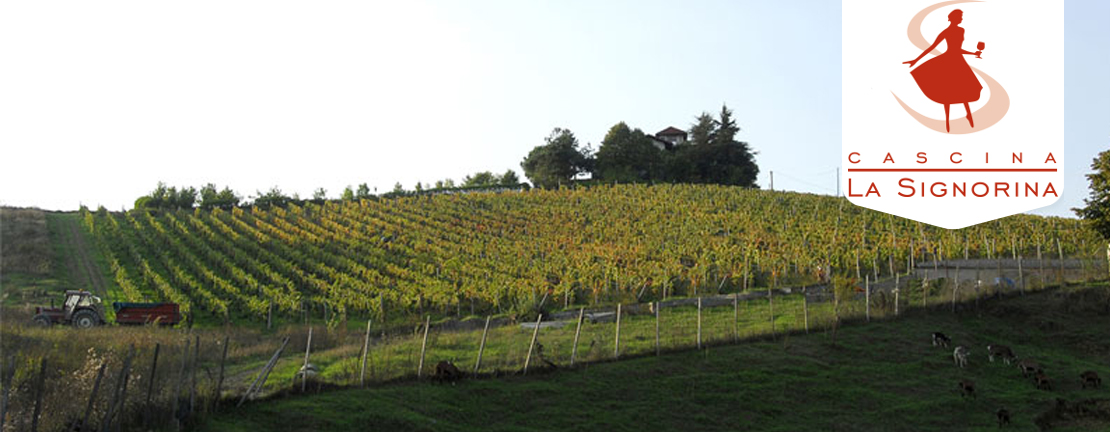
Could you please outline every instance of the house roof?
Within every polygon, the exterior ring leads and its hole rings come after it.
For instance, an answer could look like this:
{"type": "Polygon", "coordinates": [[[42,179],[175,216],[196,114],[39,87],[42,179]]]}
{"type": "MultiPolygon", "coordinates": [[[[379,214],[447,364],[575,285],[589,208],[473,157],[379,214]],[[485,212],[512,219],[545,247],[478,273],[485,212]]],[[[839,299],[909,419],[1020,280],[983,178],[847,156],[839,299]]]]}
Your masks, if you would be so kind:
{"type": "Polygon", "coordinates": [[[684,136],[682,137],[688,136],[686,132],[680,129],[673,127],[669,127],[657,133],[656,136],[684,136]]]}

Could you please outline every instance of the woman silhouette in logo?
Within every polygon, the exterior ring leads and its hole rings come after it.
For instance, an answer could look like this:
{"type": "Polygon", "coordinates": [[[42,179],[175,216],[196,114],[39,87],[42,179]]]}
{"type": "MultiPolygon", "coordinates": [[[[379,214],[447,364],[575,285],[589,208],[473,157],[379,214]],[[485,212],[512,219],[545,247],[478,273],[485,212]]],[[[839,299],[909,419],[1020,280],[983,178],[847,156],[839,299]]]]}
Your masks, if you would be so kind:
{"type": "Polygon", "coordinates": [[[915,68],[911,73],[921,90],[930,100],[944,105],[946,131],[950,132],[949,119],[950,105],[963,103],[970,126],[975,128],[969,103],[979,100],[982,86],[963,56],[968,55],[980,56],[984,45],[979,43],[979,51],[972,53],[962,49],[965,29],[959,26],[963,19],[963,12],[957,8],[948,15],[950,25],[938,35],[936,41],[914,60],[902,63],[912,67],[927,54],[935,49],[943,39],[947,44],[947,51],[915,68]]]}

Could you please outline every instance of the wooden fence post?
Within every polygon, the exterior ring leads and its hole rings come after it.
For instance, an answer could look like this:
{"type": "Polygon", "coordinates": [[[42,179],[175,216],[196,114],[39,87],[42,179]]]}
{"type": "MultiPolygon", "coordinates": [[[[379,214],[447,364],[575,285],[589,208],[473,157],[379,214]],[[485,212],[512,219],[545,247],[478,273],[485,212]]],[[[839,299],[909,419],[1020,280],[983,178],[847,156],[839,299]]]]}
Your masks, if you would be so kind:
{"type": "Polygon", "coordinates": [[[899,288],[897,288],[897,283],[896,286],[893,291],[894,295],[895,316],[897,317],[899,314],[899,288]]]}
{"type": "Polygon", "coordinates": [[[199,367],[199,359],[200,339],[199,335],[196,335],[193,351],[194,357],[191,367],[191,385],[189,403],[190,408],[189,415],[191,416],[195,415],[195,404],[197,381],[197,370],[199,367]]]}
{"type": "Polygon", "coordinates": [[[956,313],[956,307],[957,297],[959,285],[958,279],[957,277],[957,282],[954,284],[952,292],[952,313],[956,313]]]}
{"type": "Polygon", "coordinates": [[[734,343],[738,342],[738,317],[739,313],[738,302],[738,293],[735,293],[733,297],[734,314],[733,317],[734,319],[732,328],[733,332],[733,341],[734,343]]]}
{"type": "Polygon", "coordinates": [[[538,333],[542,319],[542,313],[537,316],[536,323],[529,347],[526,357],[526,359],[523,370],[523,374],[526,375],[530,363],[530,359],[532,355],[538,334],[538,333]]]}
{"type": "Polygon", "coordinates": [[[425,360],[427,340],[429,330],[430,322],[430,315],[426,317],[422,341],[421,352],[419,360],[418,369],[418,379],[422,378],[422,372],[425,360]]]}
{"type": "MultiPolygon", "coordinates": [[[[96,377],[94,381],[94,385],[90,394],[86,409],[82,418],[81,425],[82,430],[85,430],[89,428],[89,418],[92,412],[94,405],[96,396],[99,390],[101,381],[102,381],[107,364],[105,361],[102,361],[96,377]]],[[[0,430],[2,430],[2,418],[0,418],[0,430]]]]}
{"type": "Polygon", "coordinates": [[[213,405],[214,409],[218,409],[222,391],[222,386],[224,379],[225,364],[229,347],[229,336],[225,336],[223,343],[223,348],[221,356],[218,378],[217,385],[214,392],[213,401],[213,405]]]}
{"type": "MultiPolygon", "coordinates": [[[[922,298],[923,310],[927,310],[928,283],[928,274],[922,280],[922,298]]],[[[926,274],[928,271],[926,269],[926,274]]]]}
{"type": "Polygon", "coordinates": [[[1019,255],[1017,259],[1018,267],[1018,273],[1019,282],[1021,290],[1021,295],[1025,295],[1026,288],[1025,284],[1023,266],[1023,256],[1019,255]]]}
{"type": "Polygon", "coordinates": [[[575,334],[572,347],[572,352],[570,360],[570,366],[573,367],[575,362],[581,327],[583,322],[584,311],[584,307],[580,307],[580,311],[577,322],[575,334]]]}
{"type": "Polygon", "coordinates": [[[368,319],[367,323],[367,327],[366,334],[364,340],[364,344],[362,352],[361,361],[359,380],[360,387],[365,385],[365,373],[368,354],[369,345],[371,330],[372,319],[368,319]]]}
{"type": "Polygon", "coordinates": [[[865,306],[866,322],[870,322],[870,278],[870,274],[865,277],[865,301],[866,305],[865,306]]]}
{"type": "Polygon", "coordinates": [[[616,327],[614,345],[614,359],[620,358],[619,357],[620,328],[621,316],[621,305],[622,304],[618,303],[616,313],[616,327]]]}
{"type": "Polygon", "coordinates": [[[803,293],[803,304],[804,326],[806,334],[810,333],[809,332],[808,306],[808,297],[807,288],[803,288],[802,295],[803,293]]]}
{"type": "Polygon", "coordinates": [[[655,347],[656,355],[659,356],[660,354],[660,316],[661,302],[656,302],[655,313],[655,347]]]}
{"type": "Polygon", "coordinates": [[[310,353],[313,331],[313,327],[310,326],[309,329],[306,342],[306,349],[303,363],[301,371],[302,379],[302,383],[301,390],[303,394],[306,390],[308,370],[307,369],[310,353]]]}
{"type": "MultiPolygon", "coordinates": [[[[486,341],[491,317],[488,314],[487,316],[481,340],[478,354],[474,368],[474,374],[477,375],[480,369],[483,352],[486,341]]],[[[573,360],[573,353],[572,358],[573,360]]]]}
{"type": "Polygon", "coordinates": [[[270,371],[274,366],[290,339],[288,336],[285,336],[281,345],[275,352],[267,363],[263,368],[259,370],[259,374],[249,387],[240,400],[237,405],[237,407],[242,405],[253,393],[260,391],[263,387],[270,371]]]}
{"type": "Polygon", "coordinates": [[[171,416],[170,420],[174,430],[178,430],[181,427],[177,417],[178,411],[179,413],[181,388],[184,385],[188,354],[191,340],[186,337],[184,347],[181,356],[181,366],[179,370],[178,378],[175,382],[172,397],[171,416]]]}
{"type": "Polygon", "coordinates": [[[697,301],[697,348],[700,350],[702,347],[702,298],[698,296],[697,301]]]}
{"type": "Polygon", "coordinates": [[[1066,282],[1064,271],[1064,257],[1060,240],[1058,237],[1055,240],[1057,246],[1059,257],[1059,263],[1058,267],[1059,269],[1059,283],[1063,286],[1066,282]]]}
{"type": "Polygon", "coordinates": [[[144,405],[146,410],[149,410],[152,399],[153,390],[154,386],[158,359],[160,352],[160,343],[156,343],[151,366],[149,378],[147,397],[144,405]]]}
{"type": "Polygon", "coordinates": [[[123,397],[125,393],[126,384],[129,377],[130,366],[135,352],[135,348],[133,344],[126,358],[125,357],[115,389],[111,395],[112,399],[101,423],[102,431],[108,432],[114,420],[117,409],[122,413],[124,405],[123,397]]]}
{"type": "Polygon", "coordinates": [[[40,370],[35,385],[35,403],[33,411],[31,427],[31,432],[37,432],[39,419],[42,409],[42,403],[45,381],[45,377],[47,366],[47,361],[45,357],[40,362],[40,370]]]}

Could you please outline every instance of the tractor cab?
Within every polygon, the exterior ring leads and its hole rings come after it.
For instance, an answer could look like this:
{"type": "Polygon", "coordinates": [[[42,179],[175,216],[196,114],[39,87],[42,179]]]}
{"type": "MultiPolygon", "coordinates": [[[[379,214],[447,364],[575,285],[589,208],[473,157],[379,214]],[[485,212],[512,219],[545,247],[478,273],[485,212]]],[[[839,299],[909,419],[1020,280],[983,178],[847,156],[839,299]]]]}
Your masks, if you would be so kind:
{"type": "Polygon", "coordinates": [[[50,326],[56,324],[70,324],[79,328],[89,328],[106,323],[104,316],[104,309],[101,299],[87,291],[79,290],[66,290],[65,299],[61,308],[49,307],[36,307],[33,322],[43,326],[50,326]]]}

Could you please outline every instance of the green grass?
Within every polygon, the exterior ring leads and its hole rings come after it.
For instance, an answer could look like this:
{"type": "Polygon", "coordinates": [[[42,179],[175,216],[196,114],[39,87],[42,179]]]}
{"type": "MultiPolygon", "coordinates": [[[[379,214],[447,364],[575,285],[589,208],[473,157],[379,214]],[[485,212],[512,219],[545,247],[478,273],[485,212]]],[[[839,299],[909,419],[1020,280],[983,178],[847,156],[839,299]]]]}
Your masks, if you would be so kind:
{"type": "MultiPolygon", "coordinates": [[[[805,336],[796,334],[767,341],[718,346],[656,357],[646,353],[637,322],[649,317],[635,317],[628,320],[629,350],[643,355],[618,362],[593,363],[572,370],[460,382],[455,386],[406,381],[364,389],[346,389],[305,397],[286,396],[260,402],[210,418],[200,430],[222,431],[403,430],[455,431],[478,430],[750,430],[785,431],[812,430],[868,431],[873,430],[997,430],[993,412],[1004,405],[1014,414],[1011,430],[1038,430],[1035,419],[1052,408],[1057,397],[1073,402],[1086,399],[1110,400],[1110,389],[1080,390],[1078,374],[1089,368],[1110,379],[1110,310],[1105,286],[1044,292],[983,304],[982,308],[953,315],[949,310],[913,311],[896,320],[842,326],[835,345],[827,329],[805,336]],[[993,343],[1010,345],[1019,356],[1041,362],[1054,382],[1054,391],[1039,391],[1013,367],[987,362],[984,346],[993,343]],[[950,350],[930,346],[929,333],[940,330],[972,350],[971,366],[963,370],[953,367],[950,350]],[[976,400],[962,399],[955,384],[961,379],[973,379],[980,394],[976,400]]],[[[1053,423],[1058,430],[1110,430],[1110,411],[1102,418],[1053,423]]],[[[433,348],[436,358],[452,355],[446,338],[433,348]]],[[[512,336],[514,346],[527,336],[512,336]]]]}

